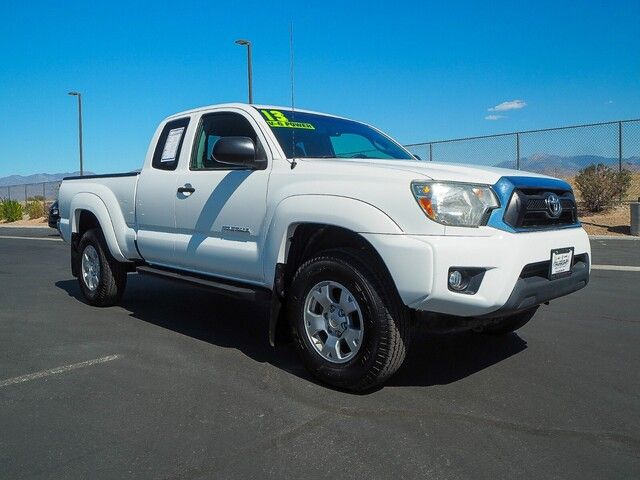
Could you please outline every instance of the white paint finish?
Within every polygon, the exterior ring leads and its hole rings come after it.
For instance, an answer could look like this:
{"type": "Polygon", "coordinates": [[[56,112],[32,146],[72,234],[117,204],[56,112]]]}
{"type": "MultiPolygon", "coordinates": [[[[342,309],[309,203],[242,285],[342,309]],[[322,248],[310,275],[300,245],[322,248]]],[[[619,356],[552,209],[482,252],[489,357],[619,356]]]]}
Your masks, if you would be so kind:
{"type": "Polygon", "coordinates": [[[297,225],[304,223],[318,223],[339,226],[355,232],[381,232],[389,234],[402,234],[400,227],[385,213],[373,206],[362,201],[347,197],[308,194],[287,197],[276,206],[275,211],[268,216],[268,230],[264,245],[264,254],[263,258],[265,275],[265,284],[270,288],[273,282],[276,263],[284,261],[288,246],[287,241],[294,232],[297,225]]]}
{"type": "MultiPolygon", "coordinates": [[[[178,267],[246,281],[263,282],[263,273],[259,255],[264,237],[263,229],[267,205],[267,190],[272,162],[270,154],[267,149],[268,167],[264,170],[190,170],[189,165],[190,157],[181,162],[178,168],[178,185],[189,185],[196,190],[189,195],[179,194],[175,197],[176,234],[175,239],[175,262],[178,267]],[[225,227],[238,227],[249,232],[231,231],[225,227]]],[[[254,129],[261,144],[266,145],[266,139],[251,116],[237,109],[231,109],[232,112],[244,116],[254,129]]],[[[193,118],[194,125],[200,123],[200,116],[193,118]]]]}
{"type": "Polygon", "coordinates": [[[8,386],[22,383],[64,373],[74,370],[108,362],[121,358],[120,354],[116,354],[72,364],[61,366],[54,368],[3,380],[0,381],[0,388],[8,386]]]}
{"type": "Polygon", "coordinates": [[[106,178],[91,178],[84,180],[63,181],[59,191],[58,199],[60,212],[60,232],[64,240],[70,242],[72,232],[77,232],[77,224],[81,210],[87,210],[94,214],[100,223],[111,254],[120,261],[124,261],[134,258],[139,258],[130,239],[133,234],[135,209],[134,202],[138,175],[130,176],[106,178]]]}
{"type": "Polygon", "coordinates": [[[430,244],[421,238],[407,235],[371,234],[364,233],[363,237],[373,246],[380,255],[393,279],[400,296],[405,304],[409,305],[421,300],[432,291],[434,259],[436,254],[430,244]]]}
{"type": "Polygon", "coordinates": [[[530,172],[493,167],[477,166],[462,164],[431,162],[412,160],[398,160],[344,159],[303,159],[302,162],[319,162],[323,164],[328,164],[335,168],[340,168],[345,163],[374,168],[409,172],[418,177],[423,176],[435,180],[462,182],[493,185],[503,176],[513,176],[546,178],[550,177],[530,172]]]}
{"type": "Polygon", "coordinates": [[[636,272],[640,272],[640,266],[630,266],[608,265],[597,265],[597,264],[590,267],[595,270],[617,271],[636,272]]]}
{"type": "Polygon", "coordinates": [[[407,235],[382,235],[368,234],[363,236],[378,250],[389,269],[403,301],[412,308],[463,316],[481,315],[497,310],[506,302],[524,266],[531,263],[549,260],[553,248],[574,247],[576,254],[591,253],[587,234],[581,229],[566,229],[553,231],[515,234],[497,231],[492,237],[411,236],[407,235]],[[466,295],[450,291],[447,285],[448,271],[451,266],[487,268],[481,287],[475,295],[466,295]]]}
{"type": "MultiPolygon", "coordinates": [[[[410,189],[411,180],[428,178],[413,172],[376,165],[365,162],[325,160],[300,160],[295,169],[291,170],[290,165],[285,160],[278,160],[274,162],[269,183],[266,221],[270,224],[277,208],[285,199],[310,195],[316,195],[316,202],[303,212],[308,216],[326,215],[328,208],[324,206],[324,198],[337,197],[351,199],[358,203],[368,204],[374,209],[382,212],[405,233],[424,234],[444,234],[444,226],[428,220],[418,205],[410,189]]],[[[377,219],[368,225],[368,217],[358,217],[359,211],[347,210],[330,211],[331,215],[340,217],[339,224],[357,222],[364,225],[358,231],[385,233],[387,230],[378,230],[377,219]]]]}
{"type": "Polygon", "coordinates": [[[102,227],[102,231],[106,242],[113,257],[119,261],[126,261],[128,258],[127,253],[122,251],[121,247],[125,247],[126,243],[124,240],[124,221],[121,214],[116,213],[117,207],[111,202],[111,207],[113,211],[113,215],[109,212],[105,202],[112,198],[114,193],[106,193],[103,185],[84,184],[79,181],[71,181],[70,184],[75,188],[79,190],[73,197],[70,203],[69,211],[72,215],[69,219],[70,225],[70,229],[60,229],[61,233],[66,241],[70,241],[70,234],[78,232],[78,226],[82,211],[86,210],[93,213],[102,227]],[[92,186],[94,190],[100,193],[91,193],[85,190],[89,190],[92,186]],[[117,238],[116,231],[120,233],[120,239],[117,238]],[[73,185],[76,183],[80,184],[79,186],[73,185]]]}
{"type": "Polygon", "coordinates": [[[71,198],[84,191],[102,199],[104,210],[94,201],[111,250],[133,259],[133,239],[137,237],[142,256],[151,263],[181,268],[271,287],[276,263],[285,259],[289,239],[298,224],[310,222],[331,224],[363,234],[379,252],[390,270],[404,301],[412,307],[462,315],[481,314],[501,306],[513,289],[517,276],[525,264],[548,259],[551,248],[574,247],[576,254],[590,251],[587,235],[581,228],[525,234],[511,234],[490,228],[448,228],[429,220],[419,207],[410,190],[411,181],[429,179],[493,184],[502,176],[543,176],[513,170],[408,160],[301,159],[293,170],[268,126],[256,109],[245,104],[229,104],[202,108],[171,116],[159,125],[149,147],[142,172],[134,185],[121,178],[63,182],[61,189],[61,229],[67,241],[74,226],[68,223],[71,198]],[[202,114],[225,111],[239,112],[251,121],[268,153],[269,165],[265,171],[189,171],[189,161],[196,131],[202,114]],[[150,166],[156,142],[166,122],[190,116],[176,172],[156,170],[150,166]],[[490,267],[479,293],[473,296],[454,294],[446,289],[446,272],[451,265],[490,267]],[[197,190],[187,197],[177,193],[177,187],[189,183],[197,190]],[[131,198],[135,198],[135,229],[131,229],[131,198]],[[225,225],[250,232],[224,230],[225,225]]]}
{"type": "Polygon", "coordinates": [[[175,259],[175,238],[176,232],[175,209],[175,203],[178,193],[178,170],[163,170],[153,168],[152,163],[156,145],[167,121],[190,117],[189,124],[184,134],[184,138],[179,157],[178,168],[181,163],[188,162],[192,145],[192,139],[197,129],[197,124],[192,115],[182,114],[167,118],[159,124],[150,143],[137,186],[136,197],[136,237],[138,249],[145,260],[151,263],[172,267],[176,266],[175,259]]]}
{"type": "MultiPolygon", "coordinates": [[[[275,161],[269,182],[267,221],[271,223],[271,217],[280,203],[287,198],[302,195],[334,196],[349,198],[368,204],[385,213],[405,233],[419,235],[443,235],[448,234],[444,226],[429,220],[418,205],[410,189],[411,182],[415,180],[427,180],[433,177],[440,179],[434,172],[438,171],[439,164],[433,165],[426,162],[393,160],[327,159],[305,159],[299,161],[295,169],[291,170],[289,164],[283,160],[275,161]]],[[[459,166],[459,175],[453,178],[460,182],[463,176],[466,182],[484,183],[494,183],[503,175],[522,175],[524,172],[515,172],[510,170],[459,166]]],[[[470,236],[487,236],[492,234],[493,228],[449,228],[452,234],[470,236]]],[[[338,212],[345,222],[354,217],[348,210],[338,212]]],[[[308,211],[309,215],[314,215],[322,206],[318,205],[308,211]]],[[[361,231],[375,232],[373,224],[361,231]]]]}
{"type": "Polygon", "coordinates": [[[177,194],[177,173],[173,171],[158,170],[149,166],[143,170],[138,181],[136,201],[137,240],[138,248],[143,258],[147,261],[173,265],[175,260],[174,253],[175,223],[175,201],[177,194]]]}

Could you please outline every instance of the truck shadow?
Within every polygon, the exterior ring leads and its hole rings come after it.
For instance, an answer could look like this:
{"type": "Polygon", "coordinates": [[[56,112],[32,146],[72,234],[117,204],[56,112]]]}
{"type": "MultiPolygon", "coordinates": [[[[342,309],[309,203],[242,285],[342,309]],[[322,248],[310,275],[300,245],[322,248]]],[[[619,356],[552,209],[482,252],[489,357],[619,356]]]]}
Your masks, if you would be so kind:
{"type": "MultiPolygon", "coordinates": [[[[232,170],[223,177],[223,178],[210,194],[203,207],[197,219],[194,229],[196,234],[192,236],[187,246],[187,254],[194,255],[197,249],[205,240],[210,233],[220,213],[229,200],[237,190],[240,185],[251,175],[252,171],[248,170],[232,170]]],[[[186,197],[178,195],[179,200],[186,197]]]]}
{"type": "MultiPolygon", "coordinates": [[[[216,346],[236,349],[255,361],[268,363],[293,375],[314,383],[318,383],[303,367],[291,345],[285,344],[272,348],[268,342],[268,305],[258,305],[239,301],[214,294],[207,290],[184,284],[133,274],[128,277],[127,290],[119,305],[134,318],[216,346]]],[[[430,335],[419,330],[415,334],[411,350],[401,370],[387,382],[386,386],[427,386],[448,384],[462,379],[497,363],[518,353],[526,348],[526,342],[515,334],[499,337],[490,337],[474,334],[430,335]]],[[[83,301],[76,279],[56,282],[56,286],[79,301],[83,301]]]]}
{"type": "Polygon", "coordinates": [[[402,368],[388,381],[386,385],[407,386],[417,386],[446,385],[462,379],[496,364],[528,348],[526,342],[515,333],[503,336],[494,336],[482,335],[471,332],[434,335],[419,331],[413,337],[412,346],[402,368]]]}

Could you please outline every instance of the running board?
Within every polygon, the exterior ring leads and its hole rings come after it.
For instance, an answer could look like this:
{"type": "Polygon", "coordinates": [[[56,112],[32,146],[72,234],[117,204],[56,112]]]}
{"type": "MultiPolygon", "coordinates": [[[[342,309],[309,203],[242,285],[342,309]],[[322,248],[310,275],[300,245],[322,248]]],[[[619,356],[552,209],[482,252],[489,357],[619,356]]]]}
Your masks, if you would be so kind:
{"type": "Polygon", "coordinates": [[[184,282],[215,290],[217,293],[239,299],[250,301],[254,301],[267,298],[270,292],[264,288],[247,285],[240,285],[237,283],[232,283],[225,280],[196,274],[189,272],[155,267],[147,265],[143,265],[136,268],[138,273],[154,276],[170,280],[184,282]]]}

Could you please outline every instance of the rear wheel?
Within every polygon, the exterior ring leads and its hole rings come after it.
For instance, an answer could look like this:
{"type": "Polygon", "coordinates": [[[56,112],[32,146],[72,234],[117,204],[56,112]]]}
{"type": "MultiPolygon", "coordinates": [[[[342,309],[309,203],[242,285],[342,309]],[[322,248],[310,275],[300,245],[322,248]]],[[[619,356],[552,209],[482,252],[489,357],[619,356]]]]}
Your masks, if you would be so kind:
{"type": "Polygon", "coordinates": [[[110,306],[116,304],[121,298],[126,286],[127,274],[124,265],[113,258],[109,251],[101,230],[96,228],[86,231],[80,240],[78,248],[79,254],[74,256],[77,263],[74,270],[78,273],[79,284],[84,297],[89,304],[96,306],[110,306]]]}
{"type": "Polygon", "coordinates": [[[358,251],[345,249],[324,252],[302,264],[294,276],[287,300],[288,315],[296,348],[308,370],[324,382],[348,390],[357,391],[369,389],[383,382],[396,372],[404,360],[409,339],[409,325],[408,314],[393,288],[385,278],[379,275],[369,266],[373,264],[372,259],[358,251]]]}
{"type": "Polygon", "coordinates": [[[534,315],[538,308],[537,306],[530,309],[508,316],[496,320],[496,323],[485,326],[480,332],[480,333],[492,335],[504,335],[515,331],[524,326],[534,315]]]}

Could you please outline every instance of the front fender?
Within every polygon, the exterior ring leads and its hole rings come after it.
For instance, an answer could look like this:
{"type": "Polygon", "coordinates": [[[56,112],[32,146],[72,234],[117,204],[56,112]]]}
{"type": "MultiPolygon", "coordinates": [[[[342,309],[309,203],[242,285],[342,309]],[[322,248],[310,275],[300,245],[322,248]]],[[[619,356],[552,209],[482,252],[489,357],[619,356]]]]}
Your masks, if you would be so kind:
{"type": "Polygon", "coordinates": [[[285,198],[277,205],[270,221],[264,244],[263,257],[263,267],[266,285],[272,288],[277,263],[284,263],[289,246],[291,236],[298,225],[306,223],[325,224],[343,228],[358,233],[374,233],[397,234],[403,233],[400,227],[385,213],[376,207],[365,202],[348,197],[319,195],[296,195],[285,198]]]}
{"type": "Polygon", "coordinates": [[[111,255],[117,260],[123,262],[129,261],[120,247],[119,240],[125,244],[124,234],[127,228],[122,215],[111,215],[106,205],[100,197],[92,193],[83,192],[75,195],[71,201],[69,214],[70,227],[71,233],[78,233],[78,228],[80,213],[84,210],[91,212],[98,220],[111,255]],[[118,239],[116,231],[120,232],[121,239],[118,239]]]}

